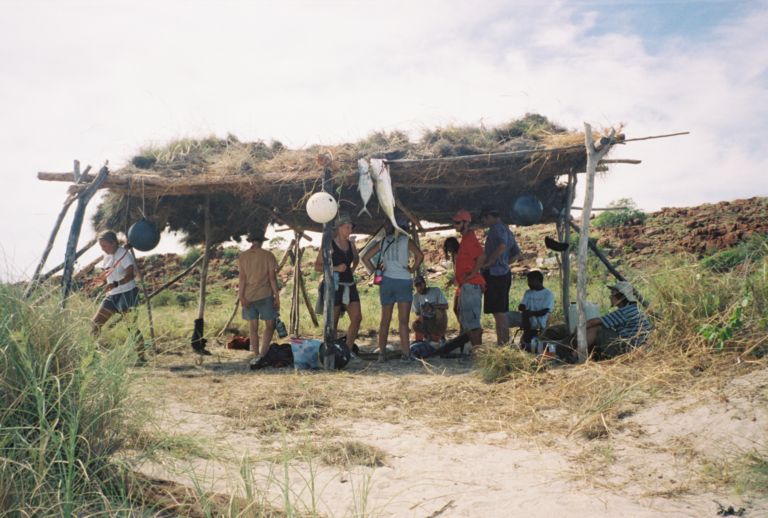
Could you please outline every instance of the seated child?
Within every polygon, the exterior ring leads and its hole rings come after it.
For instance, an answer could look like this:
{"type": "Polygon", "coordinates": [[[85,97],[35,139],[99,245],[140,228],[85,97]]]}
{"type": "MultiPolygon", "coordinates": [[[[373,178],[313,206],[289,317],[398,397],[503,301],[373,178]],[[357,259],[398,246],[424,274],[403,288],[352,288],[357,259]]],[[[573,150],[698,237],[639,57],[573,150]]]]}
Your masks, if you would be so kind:
{"type": "Polygon", "coordinates": [[[527,279],[529,288],[524,295],[517,311],[508,312],[509,327],[519,327],[523,329],[523,336],[521,342],[523,348],[529,349],[532,339],[537,336],[539,331],[546,328],[549,315],[554,310],[554,294],[543,286],[544,278],[542,272],[536,270],[528,272],[527,279]]]}
{"type": "Polygon", "coordinates": [[[426,282],[423,276],[419,275],[413,280],[416,291],[413,296],[412,309],[417,316],[412,327],[417,341],[422,341],[426,338],[429,341],[439,342],[444,336],[447,328],[447,315],[448,301],[440,288],[426,286],[426,282]]]}

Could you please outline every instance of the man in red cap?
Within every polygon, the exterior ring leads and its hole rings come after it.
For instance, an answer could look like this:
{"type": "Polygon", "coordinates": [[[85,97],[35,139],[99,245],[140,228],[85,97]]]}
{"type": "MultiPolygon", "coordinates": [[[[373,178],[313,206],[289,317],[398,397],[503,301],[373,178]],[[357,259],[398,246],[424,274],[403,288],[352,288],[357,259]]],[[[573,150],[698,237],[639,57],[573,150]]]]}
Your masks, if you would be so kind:
{"type": "Polygon", "coordinates": [[[473,346],[481,345],[482,331],[480,320],[482,305],[482,295],[485,285],[485,280],[480,271],[485,262],[484,250],[470,226],[472,219],[471,215],[466,209],[461,209],[453,217],[454,228],[461,234],[461,239],[458,253],[456,257],[455,268],[456,283],[460,290],[459,301],[459,319],[463,332],[467,334],[473,346]]]}

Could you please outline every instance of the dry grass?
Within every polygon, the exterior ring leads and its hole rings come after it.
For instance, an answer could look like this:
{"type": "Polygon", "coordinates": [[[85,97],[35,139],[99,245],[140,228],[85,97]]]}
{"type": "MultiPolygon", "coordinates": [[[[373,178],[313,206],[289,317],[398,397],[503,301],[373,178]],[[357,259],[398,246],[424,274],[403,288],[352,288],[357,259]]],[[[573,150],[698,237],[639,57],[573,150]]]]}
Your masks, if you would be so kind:
{"type": "MultiPolygon", "coordinates": [[[[222,353],[222,367],[215,374],[197,370],[191,378],[186,371],[161,374],[170,364],[191,362],[191,355],[159,359],[156,382],[173,384],[173,398],[180,401],[194,400],[196,406],[231,419],[231,426],[236,429],[251,428],[262,434],[325,429],[340,421],[369,420],[393,423],[417,423],[436,428],[508,433],[524,437],[537,436],[554,441],[557,437],[574,436],[597,439],[624,429],[624,420],[637,408],[659,396],[718,387],[737,375],[764,366],[764,362],[736,362],[733,355],[709,355],[705,350],[675,351],[658,348],[634,353],[611,361],[574,366],[557,366],[547,370],[519,368],[502,383],[487,383],[456,360],[436,360],[431,364],[393,362],[384,366],[357,361],[350,371],[335,373],[315,373],[273,372],[266,375],[250,374],[235,352],[222,353]]],[[[531,365],[531,357],[520,357],[531,365]]]]}

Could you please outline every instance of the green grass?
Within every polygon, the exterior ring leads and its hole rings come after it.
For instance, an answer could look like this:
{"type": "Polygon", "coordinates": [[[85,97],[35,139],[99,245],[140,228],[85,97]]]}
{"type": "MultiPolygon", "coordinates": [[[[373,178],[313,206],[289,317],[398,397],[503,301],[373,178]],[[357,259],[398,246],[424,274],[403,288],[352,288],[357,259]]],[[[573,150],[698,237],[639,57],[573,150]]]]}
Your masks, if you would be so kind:
{"type": "Polygon", "coordinates": [[[741,243],[735,247],[720,251],[708,257],[704,258],[701,262],[702,266],[714,272],[721,273],[726,272],[746,262],[758,260],[768,254],[768,236],[762,235],[753,235],[747,240],[741,243]]]}
{"type": "Polygon", "coordinates": [[[125,343],[103,350],[88,335],[89,328],[82,312],[83,305],[74,300],[67,310],[60,309],[55,299],[32,306],[22,300],[14,287],[0,286],[0,439],[0,507],[11,516],[77,516],[124,505],[123,472],[111,457],[123,445],[125,424],[129,414],[127,406],[128,368],[135,360],[132,343],[125,343]]]}

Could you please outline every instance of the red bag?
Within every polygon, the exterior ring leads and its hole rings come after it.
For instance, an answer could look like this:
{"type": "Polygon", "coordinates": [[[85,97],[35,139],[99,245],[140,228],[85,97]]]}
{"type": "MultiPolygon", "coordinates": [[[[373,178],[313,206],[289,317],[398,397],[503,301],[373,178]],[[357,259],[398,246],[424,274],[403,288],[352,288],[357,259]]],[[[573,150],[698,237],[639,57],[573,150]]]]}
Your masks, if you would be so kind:
{"type": "Polygon", "coordinates": [[[234,335],[226,344],[226,348],[232,350],[250,350],[250,342],[249,337],[234,335]]]}

